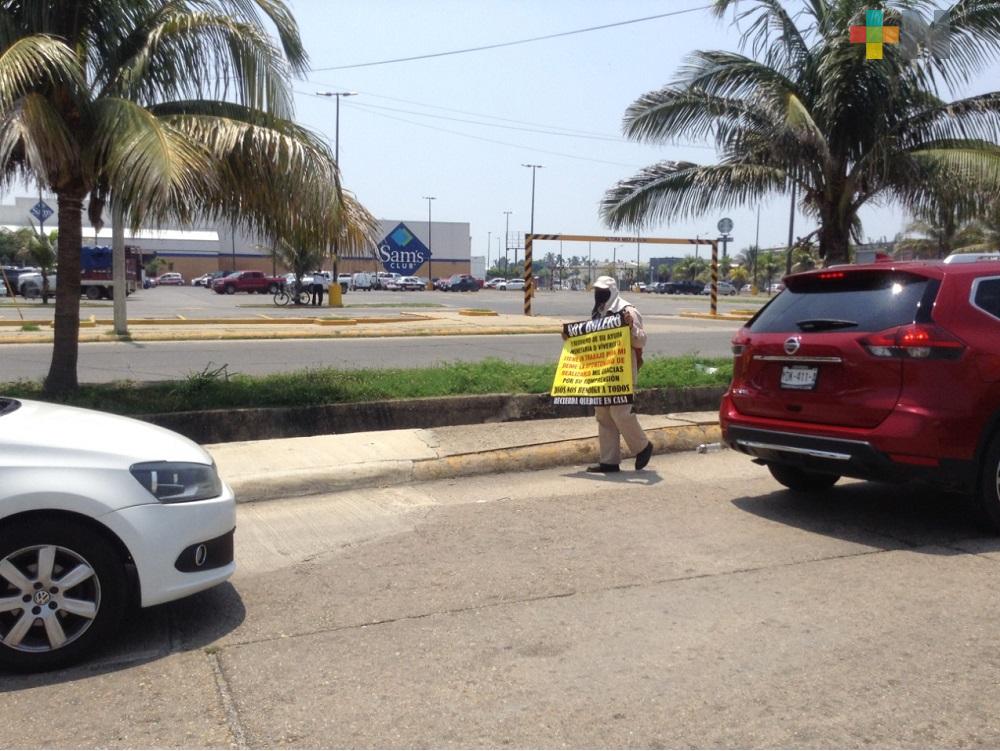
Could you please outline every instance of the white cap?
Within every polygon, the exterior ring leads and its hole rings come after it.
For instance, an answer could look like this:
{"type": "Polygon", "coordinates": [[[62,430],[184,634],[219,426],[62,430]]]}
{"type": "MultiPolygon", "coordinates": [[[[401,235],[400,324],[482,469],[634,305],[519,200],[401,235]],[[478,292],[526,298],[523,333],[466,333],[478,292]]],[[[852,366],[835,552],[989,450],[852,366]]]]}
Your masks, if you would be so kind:
{"type": "Polygon", "coordinates": [[[616,287],[617,285],[614,279],[609,276],[599,276],[593,283],[593,288],[606,289],[610,289],[616,287]]]}

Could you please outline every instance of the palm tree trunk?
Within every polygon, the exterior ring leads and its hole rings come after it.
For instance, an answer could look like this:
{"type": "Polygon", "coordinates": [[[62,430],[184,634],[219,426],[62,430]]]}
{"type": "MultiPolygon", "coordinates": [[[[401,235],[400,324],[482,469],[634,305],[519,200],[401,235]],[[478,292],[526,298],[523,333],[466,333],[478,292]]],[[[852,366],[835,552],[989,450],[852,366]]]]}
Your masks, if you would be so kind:
{"type": "Polygon", "coordinates": [[[823,217],[821,221],[821,227],[818,234],[819,240],[819,254],[826,266],[837,264],[844,264],[850,262],[850,253],[849,248],[850,236],[849,223],[845,221],[840,221],[836,218],[829,218],[823,217]]]}
{"type": "Polygon", "coordinates": [[[55,398],[78,389],[77,367],[80,320],[80,280],[81,266],[80,251],[82,243],[82,192],[57,192],[58,206],[58,268],[59,280],[56,292],[54,343],[50,369],[44,383],[44,395],[55,398]]]}

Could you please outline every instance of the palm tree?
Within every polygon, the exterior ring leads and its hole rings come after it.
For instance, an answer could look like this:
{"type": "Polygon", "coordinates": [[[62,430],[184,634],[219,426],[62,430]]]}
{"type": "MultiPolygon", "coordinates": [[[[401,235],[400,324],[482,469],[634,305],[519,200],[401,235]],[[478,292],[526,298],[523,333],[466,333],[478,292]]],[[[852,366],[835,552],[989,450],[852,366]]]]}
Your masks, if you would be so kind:
{"type": "Polygon", "coordinates": [[[328,247],[323,244],[322,239],[336,237],[338,250],[356,256],[365,252],[372,254],[376,245],[379,228],[377,219],[360,204],[352,193],[343,190],[329,208],[326,217],[329,229],[320,235],[310,230],[300,228],[276,237],[270,247],[272,255],[278,262],[295,274],[296,289],[300,288],[302,277],[308,272],[320,269],[328,256],[328,247]]]}
{"type": "MultiPolygon", "coordinates": [[[[693,52],[673,83],[639,97],[626,111],[623,128],[629,138],[654,144],[713,136],[719,156],[718,164],[664,161],[620,182],[605,194],[600,214],[612,228],[635,227],[739,205],[754,205],[769,194],[799,192],[801,209],[818,220],[819,254],[828,263],[847,261],[850,238],[860,239],[859,209],[867,203],[897,200],[914,209],[927,205],[932,186],[978,186],[995,192],[1000,185],[1000,91],[948,102],[937,96],[938,81],[955,89],[992,63],[1000,49],[1000,4],[995,0],[956,0],[932,26],[943,26],[955,40],[950,59],[933,52],[916,60],[909,53],[912,47],[886,45],[884,59],[867,61],[865,45],[851,44],[848,29],[853,24],[865,24],[865,10],[886,4],[869,0],[804,0],[802,12],[793,16],[779,0],[751,0],[750,7],[740,12],[738,0],[713,0],[716,16],[736,7],[738,21],[748,24],[741,40],[750,55],[719,51],[693,52]]],[[[911,13],[930,8],[926,0],[895,0],[892,7],[911,13]]],[[[886,24],[898,24],[899,13],[888,10],[886,24]]]]}
{"type": "Polygon", "coordinates": [[[44,391],[52,396],[75,389],[79,326],[81,215],[84,205],[96,227],[107,203],[134,228],[175,218],[223,220],[266,236],[312,233],[321,242],[329,229],[326,208],[337,200],[339,177],[330,151],[322,141],[293,122],[289,77],[306,70],[307,62],[296,24],[284,0],[48,0],[47,2],[0,2],[0,163],[7,186],[19,178],[36,181],[57,195],[59,283],[56,298],[54,349],[44,391]]]}
{"type": "Polygon", "coordinates": [[[969,227],[967,234],[962,237],[969,242],[957,248],[957,252],[995,252],[1000,251],[1000,199],[993,201],[969,227]]]}
{"type": "Polygon", "coordinates": [[[673,271],[674,277],[684,280],[693,281],[701,274],[706,271],[708,265],[704,259],[687,256],[675,265],[673,271]]]}
{"type": "Polygon", "coordinates": [[[777,256],[771,250],[758,254],[757,261],[757,267],[765,279],[765,285],[770,293],[773,277],[784,268],[784,259],[777,256]]]}
{"type": "Polygon", "coordinates": [[[47,305],[50,295],[49,276],[56,263],[56,246],[58,238],[58,231],[52,231],[47,236],[41,228],[36,229],[33,224],[31,229],[25,228],[17,231],[21,245],[20,256],[39,268],[41,272],[42,280],[41,293],[43,304],[47,305]]]}

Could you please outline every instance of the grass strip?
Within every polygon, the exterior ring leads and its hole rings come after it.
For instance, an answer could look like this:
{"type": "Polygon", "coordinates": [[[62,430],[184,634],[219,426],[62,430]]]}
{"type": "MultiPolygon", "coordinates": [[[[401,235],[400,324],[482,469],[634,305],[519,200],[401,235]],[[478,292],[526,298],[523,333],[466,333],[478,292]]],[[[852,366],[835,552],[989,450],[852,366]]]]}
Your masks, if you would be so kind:
{"type": "MultiPolygon", "coordinates": [[[[399,368],[354,370],[318,369],[262,376],[230,374],[225,366],[192,374],[182,380],[147,384],[128,382],[83,386],[62,403],[126,415],[213,409],[310,406],[322,404],[447,396],[506,393],[548,393],[553,380],[556,364],[521,364],[495,359],[471,363],[452,363],[423,368],[399,368]]],[[[648,358],[640,372],[639,388],[712,386],[729,384],[733,368],[729,359],[683,356],[648,358]]],[[[0,384],[0,394],[15,398],[42,399],[41,384],[32,380],[0,384]]]]}

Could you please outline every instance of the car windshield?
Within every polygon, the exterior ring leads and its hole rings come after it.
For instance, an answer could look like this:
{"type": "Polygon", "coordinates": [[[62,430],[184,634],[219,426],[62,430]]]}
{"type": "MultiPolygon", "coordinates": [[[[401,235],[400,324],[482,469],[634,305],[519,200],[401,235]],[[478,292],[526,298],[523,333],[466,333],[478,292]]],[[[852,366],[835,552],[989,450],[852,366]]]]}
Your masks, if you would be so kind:
{"type": "Polygon", "coordinates": [[[20,403],[13,399],[0,397],[0,417],[1,417],[14,411],[20,407],[20,403]]]}

